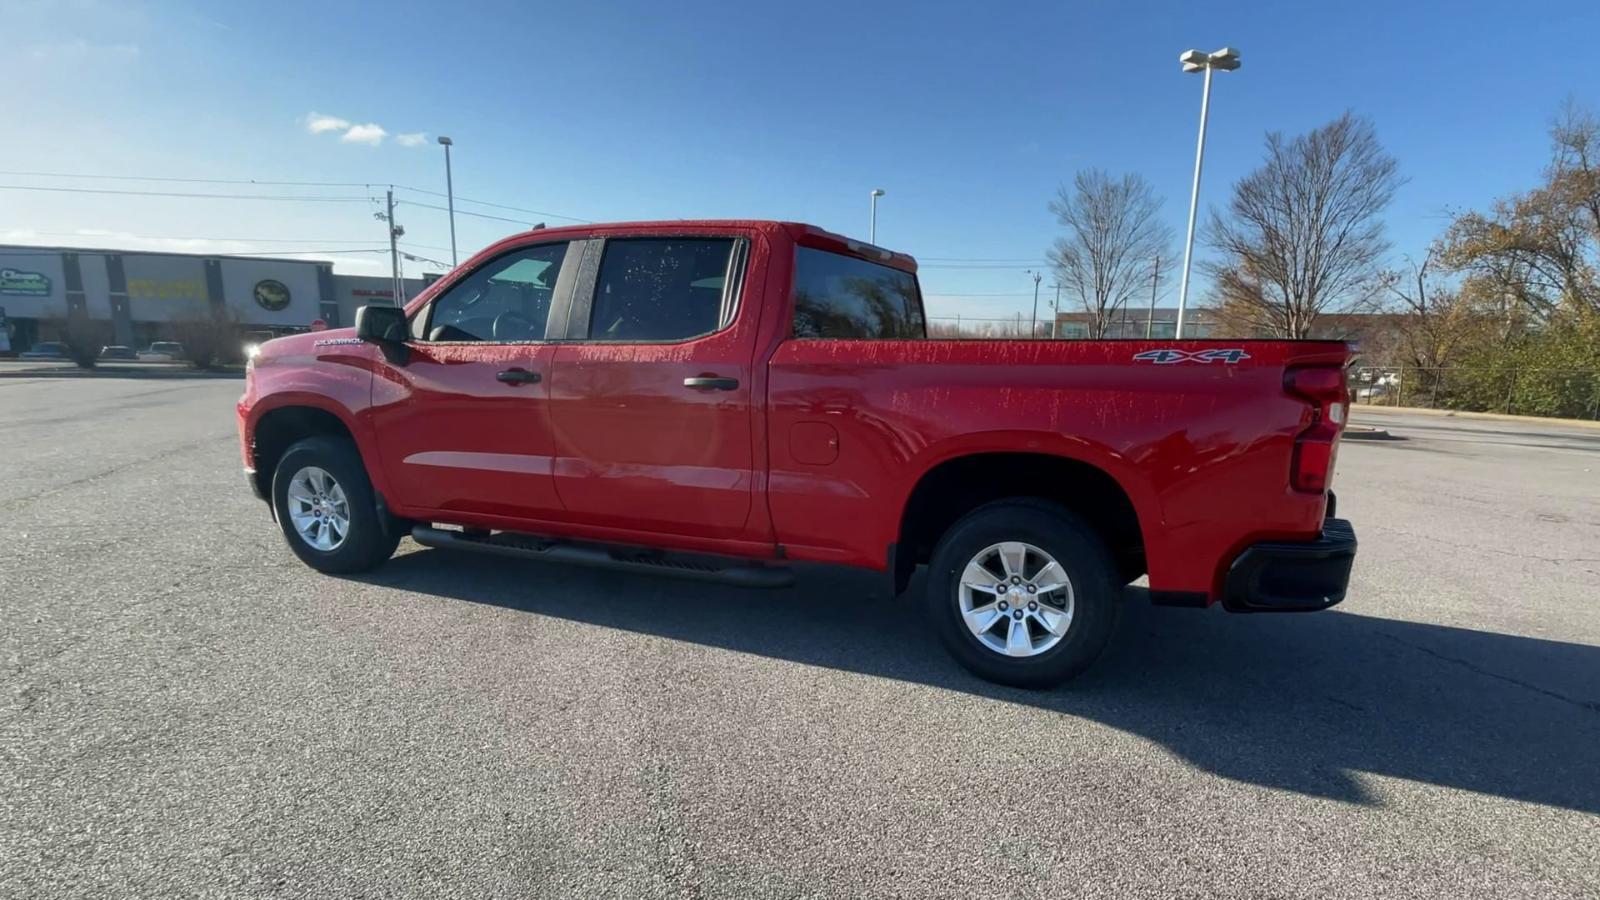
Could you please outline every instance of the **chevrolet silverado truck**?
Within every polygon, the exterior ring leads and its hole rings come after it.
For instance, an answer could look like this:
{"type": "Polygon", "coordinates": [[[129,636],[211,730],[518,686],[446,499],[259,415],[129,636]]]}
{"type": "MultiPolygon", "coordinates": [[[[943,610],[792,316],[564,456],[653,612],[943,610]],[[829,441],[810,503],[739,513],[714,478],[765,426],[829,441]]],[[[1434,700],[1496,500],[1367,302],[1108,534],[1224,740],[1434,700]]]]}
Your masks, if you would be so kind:
{"type": "Polygon", "coordinates": [[[272,339],[254,356],[237,413],[246,476],[299,559],[325,573],[356,573],[382,564],[407,534],[422,545],[763,586],[789,585],[797,564],[836,564],[880,571],[899,595],[925,566],[925,613],[954,658],[980,677],[1018,686],[1052,686],[1082,671],[1107,644],[1126,585],[1144,576],[1153,602],[1245,612],[1325,609],[1343,599],[1356,546],[1353,529],[1335,514],[1329,482],[1347,409],[1347,344],[1327,341],[955,340],[929,338],[913,258],[806,225],[766,221],[677,221],[531,230],[490,246],[403,306],[364,306],[350,328],[272,339]]]}

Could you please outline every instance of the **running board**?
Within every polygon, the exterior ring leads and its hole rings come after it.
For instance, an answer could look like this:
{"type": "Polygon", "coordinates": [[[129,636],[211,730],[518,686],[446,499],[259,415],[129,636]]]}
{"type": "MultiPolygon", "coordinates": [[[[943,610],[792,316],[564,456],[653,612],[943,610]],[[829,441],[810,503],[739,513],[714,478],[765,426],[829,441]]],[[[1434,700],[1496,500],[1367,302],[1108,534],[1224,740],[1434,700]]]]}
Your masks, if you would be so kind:
{"type": "Polygon", "coordinates": [[[418,543],[429,547],[472,551],[504,556],[716,582],[746,587],[777,588],[789,586],[794,582],[793,569],[780,566],[764,566],[730,558],[684,555],[633,547],[578,544],[511,532],[477,533],[440,529],[427,525],[416,525],[411,536],[418,543]]]}

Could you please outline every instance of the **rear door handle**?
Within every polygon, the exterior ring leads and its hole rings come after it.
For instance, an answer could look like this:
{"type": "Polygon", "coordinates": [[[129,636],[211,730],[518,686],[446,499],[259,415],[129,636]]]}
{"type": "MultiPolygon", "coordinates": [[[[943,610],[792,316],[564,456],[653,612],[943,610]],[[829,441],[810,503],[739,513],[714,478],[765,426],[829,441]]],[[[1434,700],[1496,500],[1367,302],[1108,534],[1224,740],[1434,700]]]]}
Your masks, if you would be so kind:
{"type": "Polygon", "coordinates": [[[736,390],[739,386],[739,381],[734,378],[705,375],[700,376],[688,377],[683,380],[684,387],[700,390],[716,390],[727,391],[736,390]]]}
{"type": "Polygon", "coordinates": [[[539,373],[517,368],[500,371],[496,376],[499,382],[515,385],[537,383],[541,381],[541,377],[539,373]]]}

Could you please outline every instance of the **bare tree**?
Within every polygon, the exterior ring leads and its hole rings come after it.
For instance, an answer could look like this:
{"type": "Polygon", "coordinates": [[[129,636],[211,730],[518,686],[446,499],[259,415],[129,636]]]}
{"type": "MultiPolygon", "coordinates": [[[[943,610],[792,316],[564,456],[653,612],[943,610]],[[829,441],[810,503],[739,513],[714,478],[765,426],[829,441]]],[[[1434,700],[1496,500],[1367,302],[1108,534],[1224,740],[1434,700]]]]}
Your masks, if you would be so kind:
{"type": "Polygon", "coordinates": [[[1431,247],[1420,263],[1412,263],[1403,271],[1389,272],[1383,280],[1400,312],[1400,348],[1405,356],[1405,362],[1427,372],[1452,364],[1458,354],[1489,328],[1484,316],[1470,300],[1437,273],[1440,248],[1431,247]]]}
{"type": "Polygon", "coordinates": [[[1287,140],[1280,132],[1267,134],[1265,163],[1234,185],[1226,216],[1212,210],[1206,241],[1221,257],[1206,267],[1215,284],[1213,301],[1223,322],[1238,323],[1250,331],[1288,338],[1308,337],[1322,313],[1358,311],[1375,300],[1381,288],[1381,261],[1388,248],[1380,216],[1401,183],[1395,160],[1383,151],[1370,122],[1347,113],[1327,125],[1287,140]]]}
{"type": "Polygon", "coordinates": [[[78,367],[88,369],[95,367],[104,341],[95,324],[84,314],[53,314],[45,316],[41,323],[43,332],[62,345],[67,355],[78,367]]]}
{"type": "Polygon", "coordinates": [[[1130,173],[1115,179],[1096,168],[1078,172],[1071,187],[1063,186],[1048,206],[1067,233],[1056,240],[1048,255],[1062,289],[1080,304],[1089,317],[1089,338],[1104,338],[1117,311],[1150,286],[1154,261],[1171,243],[1171,232],[1159,218],[1162,202],[1140,175],[1130,173]]]}
{"type": "Polygon", "coordinates": [[[212,369],[238,360],[243,351],[236,318],[229,310],[215,309],[194,312],[174,319],[166,326],[172,339],[182,344],[186,361],[198,369],[212,369]]]}

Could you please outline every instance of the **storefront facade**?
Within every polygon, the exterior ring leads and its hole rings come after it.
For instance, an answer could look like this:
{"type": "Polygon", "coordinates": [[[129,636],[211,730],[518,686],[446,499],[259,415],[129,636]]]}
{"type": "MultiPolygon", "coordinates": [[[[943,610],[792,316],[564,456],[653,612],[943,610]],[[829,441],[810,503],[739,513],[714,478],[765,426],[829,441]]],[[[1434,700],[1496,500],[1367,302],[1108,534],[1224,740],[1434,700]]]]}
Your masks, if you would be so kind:
{"type": "MultiPolygon", "coordinates": [[[[355,309],[368,303],[393,303],[393,290],[389,278],[334,275],[330,263],[290,259],[0,245],[0,316],[12,354],[50,337],[58,322],[80,318],[89,322],[105,343],[141,347],[164,337],[172,322],[218,316],[237,325],[240,331],[285,333],[307,329],[319,320],[329,327],[352,324],[355,309]]],[[[409,297],[421,289],[421,281],[408,280],[405,291],[409,297]]]]}

